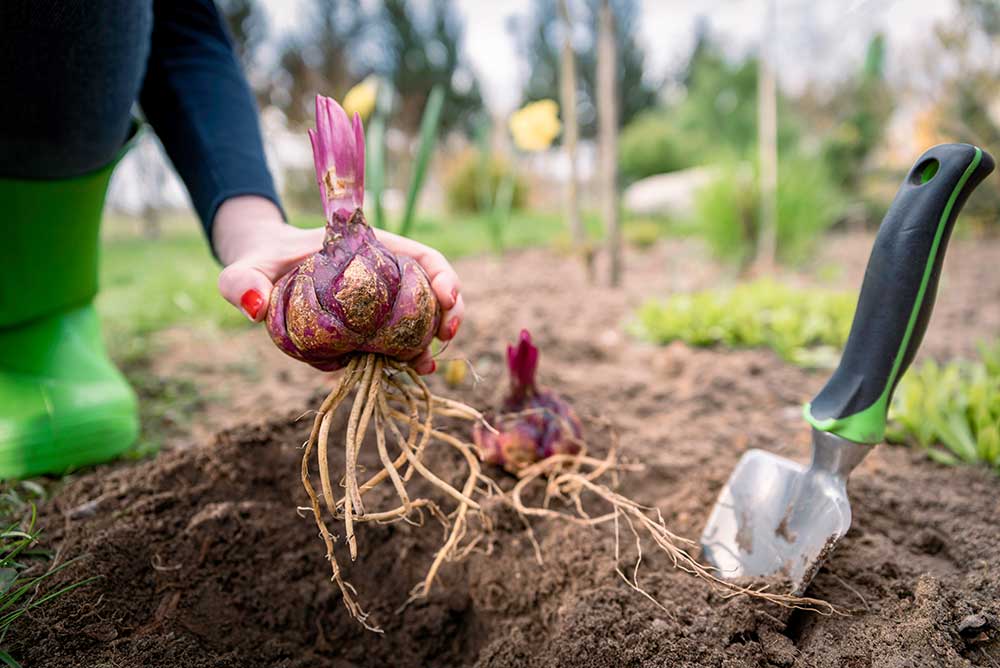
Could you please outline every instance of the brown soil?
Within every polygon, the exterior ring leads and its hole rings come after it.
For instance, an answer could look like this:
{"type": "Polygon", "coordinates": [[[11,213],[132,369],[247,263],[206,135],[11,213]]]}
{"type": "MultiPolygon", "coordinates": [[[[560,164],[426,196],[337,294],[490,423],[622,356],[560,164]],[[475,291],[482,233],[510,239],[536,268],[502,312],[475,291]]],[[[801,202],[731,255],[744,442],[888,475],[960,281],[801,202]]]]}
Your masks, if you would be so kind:
{"type": "MultiPolygon", "coordinates": [[[[292,422],[304,406],[279,403],[260,423],[228,431],[203,446],[171,449],[150,462],[105,467],[71,481],[43,512],[48,537],[65,555],[89,555],[59,576],[62,581],[98,573],[103,579],[33,613],[15,627],[11,650],[29,666],[463,666],[500,667],[567,666],[863,667],[1000,666],[1000,534],[996,527],[1000,480],[985,470],[943,468],[903,448],[879,446],[850,478],[854,525],[808,591],[848,613],[826,617],[744,599],[723,599],[705,583],[671,569],[665,559],[646,550],[639,581],[669,612],[633,592],[614,572],[612,533],[543,520],[533,523],[546,560],[539,566],[520,518],[497,502],[489,506],[491,551],[445,567],[432,597],[396,613],[442,539],[438,526],[362,526],[358,533],[360,557],[345,573],[386,633],[370,634],[347,616],[330,576],[312,520],[294,511],[306,499],[298,478],[299,446],[308,433],[308,421],[292,422]]],[[[644,463],[646,470],[623,477],[622,490],[642,502],[658,505],[677,533],[697,537],[721,486],[743,450],[758,446],[801,461],[808,456],[808,433],[799,416],[799,405],[821,386],[826,377],[785,365],[767,351],[692,350],[680,344],[659,348],[626,339],[619,325],[644,296],[708,285],[720,278],[689,247],[674,245],[630,258],[628,283],[622,292],[587,287],[575,262],[539,250],[461,267],[471,308],[460,342],[443,356],[469,358],[484,381],[449,390],[435,377],[434,390],[485,407],[501,379],[502,344],[529,326],[542,349],[542,378],[575,402],[594,450],[605,452],[610,439],[604,418],[612,420],[626,458],[644,463]]],[[[989,334],[988,326],[952,315],[987,293],[1000,304],[995,255],[960,243],[954,247],[927,346],[935,356],[962,352],[970,330],[989,334]]],[[[450,452],[429,453],[436,471],[449,470],[450,452]]]]}

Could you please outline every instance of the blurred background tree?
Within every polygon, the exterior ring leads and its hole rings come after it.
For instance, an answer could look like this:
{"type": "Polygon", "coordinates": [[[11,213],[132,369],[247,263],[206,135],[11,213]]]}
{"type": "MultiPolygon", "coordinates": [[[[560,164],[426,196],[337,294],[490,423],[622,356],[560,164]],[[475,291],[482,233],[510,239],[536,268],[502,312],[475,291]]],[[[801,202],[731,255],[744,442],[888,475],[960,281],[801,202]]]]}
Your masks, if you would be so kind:
{"type": "MultiPolygon", "coordinates": [[[[959,0],[956,18],[940,24],[935,32],[936,41],[935,58],[929,58],[927,65],[929,77],[937,86],[936,105],[926,112],[924,128],[930,141],[961,141],[995,149],[1000,148],[1000,124],[997,119],[997,104],[1000,97],[1000,4],[995,0],[959,0]]],[[[967,207],[965,215],[975,220],[978,227],[996,228],[996,213],[1000,208],[1000,176],[995,174],[990,177],[993,187],[980,189],[967,207]]]]}
{"type": "Polygon", "coordinates": [[[284,39],[280,49],[276,70],[268,84],[267,100],[283,112],[291,125],[300,126],[312,120],[315,93],[320,92],[340,99],[360,76],[361,68],[360,56],[364,53],[364,45],[370,35],[371,17],[362,7],[359,0],[308,0],[305,9],[306,20],[302,22],[300,30],[284,39]]]}
{"type": "MultiPolygon", "coordinates": [[[[675,172],[684,194],[682,211],[662,210],[652,230],[684,230],[702,236],[716,255],[743,267],[758,245],[760,192],[757,107],[762,39],[773,45],[777,70],[778,224],[779,258],[786,263],[804,261],[826,230],[845,225],[876,227],[909,161],[926,146],[946,141],[966,141],[994,149],[1000,143],[1000,4],[994,0],[955,0],[919,49],[901,50],[894,17],[873,2],[846,9],[818,3],[814,12],[778,3],[777,32],[767,38],[757,26],[726,24],[724,5],[685,24],[650,26],[666,18],[660,6],[635,0],[608,0],[614,13],[620,182],[624,185],[675,172]],[[660,31],[689,43],[686,55],[672,46],[666,62],[660,31]],[[844,40],[859,44],[845,57],[844,40]],[[801,55],[802,63],[788,60],[790,51],[801,55]]],[[[511,182],[512,205],[554,210],[567,177],[565,146],[530,155],[512,155],[505,127],[494,122],[517,102],[566,98],[560,89],[561,49],[568,43],[576,71],[575,105],[580,127],[578,203],[582,221],[596,212],[597,46],[599,0],[565,0],[568,20],[560,20],[560,0],[532,0],[521,14],[491,6],[489,21],[507,20],[507,44],[467,44],[466,25],[482,36],[486,17],[478,6],[435,0],[218,0],[267,122],[277,171],[289,208],[311,210],[314,189],[307,160],[299,160],[302,127],[311,121],[314,94],[320,92],[342,99],[351,87],[373,74],[381,81],[378,119],[368,118],[385,146],[384,203],[398,209],[414,163],[419,125],[432,87],[441,86],[445,96],[440,126],[442,140],[429,169],[428,208],[444,215],[477,209],[480,215],[492,210],[500,185],[511,182]],[[482,61],[484,50],[507,48],[507,84],[482,61]]],[[[970,223],[979,220],[978,234],[992,231],[1000,204],[1000,175],[993,188],[984,188],[965,211],[970,223]]],[[[157,187],[145,174],[147,165],[139,165],[136,181],[144,192],[157,187]]],[[[145,215],[155,230],[158,204],[145,215]]]]}
{"type": "MultiPolygon", "coordinates": [[[[380,3],[363,3],[358,0],[304,0],[307,19],[281,43],[276,71],[267,84],[266,101],[282,110],[291,125],[301,125],[311,119],[314,94],[320,92],[340,99],[352,85],[374,72],[392,84],[397,97],[392,123],[409,135],[416,133],[430,90],[436,85],[444,85],[446,94],[441,124],[442,131],[457,129],[471,132],[473,117],[482,110],[483,104],[478,79],[463,54],[463,24],[456,7],[446,0],[417,3],[400,0],[386,0],[380,3]]],[[[241,26],[233,32],[237,42],[253,23],[255,0],[227,0],[232,3],[230,22],[241,26]]]]}
{"type": "MultiPolygon", "coordinates": [[[[738,58],[727,57],[706,22],[698,26],[691,54],[673,80],[678,92],[669,101],[644,112],[622,130],[620,168],[626,182],[696,166],[712,166],[716,172],[711,183],[695,192],[691,224],[716,256],[746,270],[759,249],[761,230],[757,97],[759,60],[755,51],[738,58]]],[[[793,264],[807,260],[821,235],[843,219],[847,204],[845,195],[857,182],[841,183],[820,145],[815,120],[799,108],[799,100],[784,93],[779,87],[777,95],[778,184],[776,194],[777,220],[776,226],[777,260],[793,264]]],[[[857,98],[878,87],[883,65],[875,45],[862,74],[843,85],[854,94],[842,103],[846,120],[864,126],[865,131],[846,134],[838,149],[851,159],[865,158],[880,139],[884,123],[879,104],[865,99],[871,110],[858,111],[857,98]]]]}
{"type": "MultiPolygon", "coordinates": [[[[726,157],[746,158],[756,151],[757,133],[757,108],[758,59],[753,52],[738,60],[726,58],[706,23],[699,27],[692,54],[680,76],[684,92],[679,102],[666,109],[678,131],[690,139],[693,148],[703,153],[700,162],[711,161],[726,157]]],[[[800,122],[785,95],[778,91],[778,143],[782,151],[795,150],[801,133],[800,122]]]]}
{"type": "Polygon", "coordinates": [[[268,36],[267,18],[258,0],[219,0],[218,4],[226,20],[227,26],[233,39],[238,55],[245,70],[250,71],[258,64],[257,58],[259,48],[268,36]]]}
{"type": "MultiPolygon", "coordinates": [[[[735,61],[725,57],[706,23],[701,23],[689,58],[674,80],[679,91],[672,102],[645,111],[623,129],[620,162],[621,173],[626,182],[661,173],[667,173],[692,166],[752,158],[757,142],[757,97],[758,63],[756,56],[750,55],[735,61]]],[[[788,100],[779,91],[778,106],[778,141],[781,152],[794,151],[801,133],[800,123],[788,100]]]]}
{"type": "MultiPolygon", "coordinates": [[[[560,22],[557,0],[535,0],[531,14],[515,18],[509,27],[527,68],[528,76],[524,83],[521,96],[521,104],[543,99],[559,99],[559,78],[563,28],[560,22]]],[[[656,104],[659,85],[646,69],[645,54],[637,39],[638,23],[641,18],[641,8],[637,0],[613,0],[611,4],[616,24],[616,50],[619,126],[625,126],[640,113],[656,104]]],[[[577,61],[577,107],[581,137],[592,138],[597,134],[596,50],[600,1],[596,0],[569,1],[569,9],[574,21],[573,43],[577,61]]]]}
{"type": "Polygon", "coordinates": [[[939,131],[958,140],[995,147],[1000,141],[1000,127],[991,108],[995,105],[1000,88],[997,78],[1000,73],[1000,4],[993,0],[959,0],[957,19],[939,25],[936,31],[936,38],[943,56],[935,59],[938,66],[935,78],[940,78],[940,112],[937,116],[939,131]]]}
{"type": "Polygon", "coordinates": [[[471,134],[475,117],[482,110],[483,102],[477,77],[463,56],[463,24],[454,4],[446,0],[434,0],[421,11],[418,4],[404,0],[386,0],[372,18],[375,24],[372,69],[392,81],[399,96],[399,107],[395,119],[401,129],[411,134],[418,128],[429,92],[435,85],[442,85],[446,91],[441,121],[442,133],[457,128],[471,134]]]}
{"type": "Polygon", "coordinates": [[[885,131],[893,109],[893,99],[885,78],[885,38],[880,32],[872,38],[868,45],[865,59],[860,73],[849,78],[836,87],[830,102],[836,117],[834,131],[825,139],[824,156],[832,175],[847,191],[854,192],[860,185],[871,155],[884,139],[885,131]]]}

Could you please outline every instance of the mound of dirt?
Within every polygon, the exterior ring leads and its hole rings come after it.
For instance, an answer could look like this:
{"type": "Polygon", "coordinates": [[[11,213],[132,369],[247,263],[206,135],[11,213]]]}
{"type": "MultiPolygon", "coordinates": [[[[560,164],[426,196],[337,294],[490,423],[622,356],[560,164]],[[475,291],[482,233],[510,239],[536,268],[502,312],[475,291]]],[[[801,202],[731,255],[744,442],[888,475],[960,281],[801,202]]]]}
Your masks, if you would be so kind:
{"type": "MultiPolygon", "coordinates": [[[[312,519],[295,511],[305,500],[297,469],[309,422],[286,418],[224,433],[211,445],[164,453],[153,461],[98,470],[73,480],[43,512],[47,537],[67,555],[88,555],[58,576],[61,583],[97,573],[102,579],[34,612],[15,627],[10,650],[28,666],[221,667],[477,666],[481,668],[627,666],[882,668],[1000,666],[1000,534],[996,527],[1000,480],[986,471],[941,468],[902,448],[879,446],[850,479],[855,524],[816,579],[808,594],[828,600],[848,614],[828,617],[741,598],[724,598],[703,582],[672,569],[664,557],[647,550],[638,580],[665,610],[629,588],[616,574],[611,530],[589,529],[550,520],[533,523],[545,562],[539,565],[521,519],[499,502],[486,507],[494,527],[484,543],[463,562],[446,565],[431,596],[399,610],[443,539],[438,525],[361,526],[357,564],[340,551],[345,574],[385,633],[368,633],[347,615],[330,575],[312,519]]],[[[599,351],[539,329],[543,376],[577,404],[594,451],[606,450],[609,438],[600,417],[613,417],[625,457],[647,467],[623,477],[621,490],[640,501],[660,506],[669,525],[683,535],[696,536],[738,456],[750,446],[801,459],[808,455],[808,432],[798,416],[798,405],[821,385],[823,377],[789,367],[764,351],[725,352],[626,345],[599,351]]],[[[448,471],[451,452],[429,453],[435,471],[448,471]]],[[[488,399],[481,390],[464,397],[484,405],[488,399]]],[[[333,452],[332,467],[343,467],[342,455],[333,452]]]]}

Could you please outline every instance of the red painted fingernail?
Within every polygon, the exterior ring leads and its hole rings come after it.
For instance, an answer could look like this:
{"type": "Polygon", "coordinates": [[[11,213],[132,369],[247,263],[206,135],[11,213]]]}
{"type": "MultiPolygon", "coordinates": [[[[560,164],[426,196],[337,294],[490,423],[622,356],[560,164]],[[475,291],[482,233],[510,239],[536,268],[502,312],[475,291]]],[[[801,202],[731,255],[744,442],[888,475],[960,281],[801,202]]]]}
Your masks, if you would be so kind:
{"type": "Polygon", "coordinates": [[[453,318],[450,322],[448,326],[449,335],[448,339],[454,338],[455,335],[459,326],[459,322],[458,318],[453,318]]]}
{"type": "Polygon", "coordinates": [[[429,373],[433,374],[436,370],[437,369],[437,365],[435,360],[431,360],[431,365],[429,373]]]}
{"type": "Polygon", "coordinates": [[[256,321],[259,313],[264,304],[264,300],[260,292],[255,289],[250,289],[243,294],[240,301],[241,305],[252,320],[256,321]]]}
{"type": "Polygon", "coordinates": [[[452,289],[451,293],[452,305],[456,304],[457,303],[458,295],[458,288],[457,286],[452,289]]]}

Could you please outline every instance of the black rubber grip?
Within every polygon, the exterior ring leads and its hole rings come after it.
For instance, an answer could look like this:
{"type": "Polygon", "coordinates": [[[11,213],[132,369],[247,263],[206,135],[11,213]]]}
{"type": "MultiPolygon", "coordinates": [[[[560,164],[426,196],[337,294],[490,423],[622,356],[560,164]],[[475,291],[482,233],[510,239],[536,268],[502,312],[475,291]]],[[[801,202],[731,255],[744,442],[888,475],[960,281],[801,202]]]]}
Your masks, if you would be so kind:
{"type": "Polygon", "coordinates": [[[943,144],[927,150],[908,173],[880,227],[869,259],[849,337],[839,366],[829,381],[810,404],[809,412],[815,420],[843,419],[866,410],[882,398],[886,404],[921,343],[932,311],[944,256],[955,221],[969,195],[994,168],[994,160],[988,153],[968,144],[943,144]]]}

